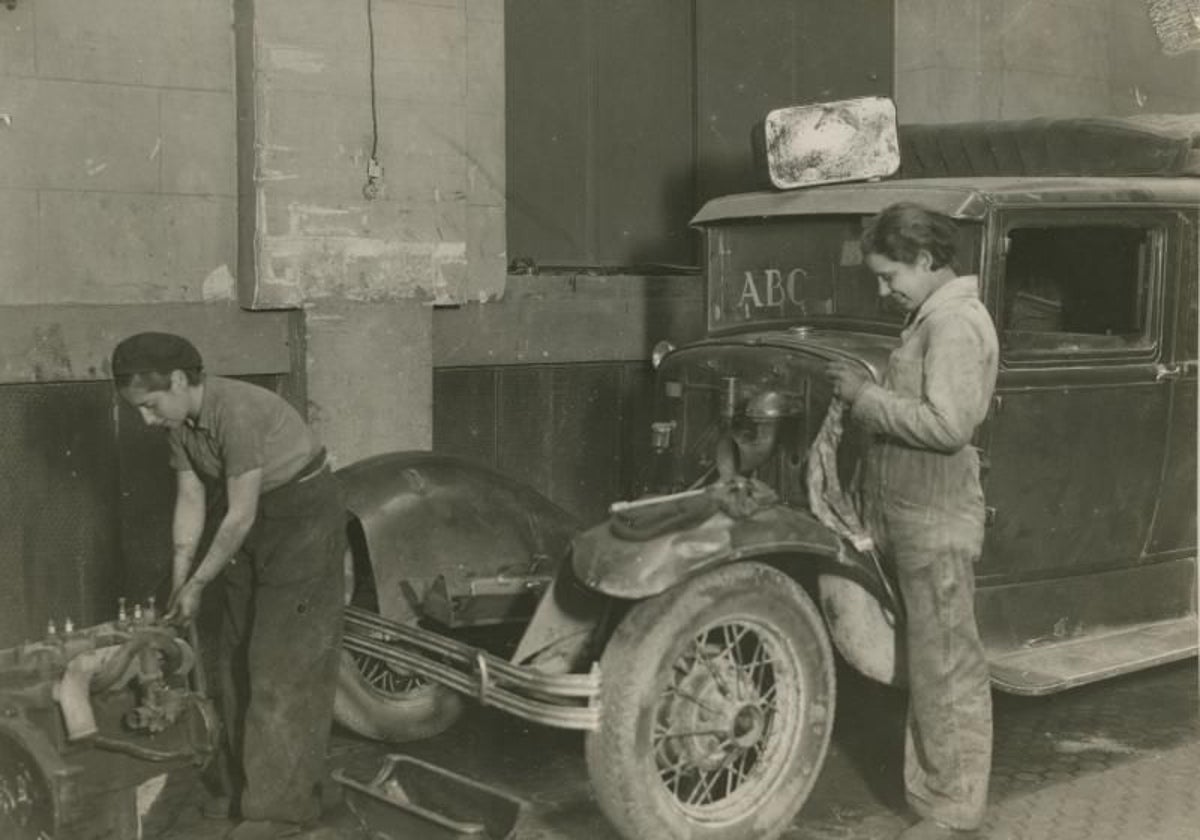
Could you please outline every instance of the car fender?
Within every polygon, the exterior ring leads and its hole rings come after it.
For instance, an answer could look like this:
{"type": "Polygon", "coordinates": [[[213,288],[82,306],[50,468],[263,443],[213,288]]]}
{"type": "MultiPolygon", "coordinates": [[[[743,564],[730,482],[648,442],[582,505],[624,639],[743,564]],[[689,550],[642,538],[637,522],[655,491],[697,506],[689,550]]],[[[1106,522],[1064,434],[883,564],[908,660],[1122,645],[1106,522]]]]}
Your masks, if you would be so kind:
{"type": "Polygon", "coordinates": [[[696,526],[671,531],[645,540],[625,540],[614,535],[606,522],[585,531],[575,538],[572,562],[575,575],[585,586],[613,597],[628,599],[643,599],[660,593],[680,582],[715,566],[763,555],[798,555],[837,561],[841,540],[807,512],[779,504],[764,507],[750,516],[734,518],[719,510],[696,526]]]}
{"type": "Polygon", "coordinates": [[[379,614],[394,621],[412,620],[430,585],[440,576],[454,583],[507,574],[554,574],[579,526],[574,518],[532,488],[484,467],[456,457],[421,451],[383,453],[351,464],[337,471],[349,517],[349,537],[355,560],[355,577],[371,574],[379,614]]]}
{"type": "Polygon", "coordinates": [[[860,673],[882,682],[897,684],[903,671],[892,603],[869,559],[855,552],[808,511],[777,504],[737,520],[720,511],[697,525],[642,540],[624,540],[612,534],[607,521],[576,536],[571,564],[576,578],[588,588],[615,598],[646,599],[716,566],[756,558],[770,558],[772,564],[797,577],[802,570],[816,572],[821,610],[831,637],[841,653],[860,673]]]}
{"type": "Polygon", "coordinates": [[[846,547],[835,570],[857,566],[860,574],[822,573],[818,575],[819,605],[831,638],[842,656],[860,673],[879,682],[898,686],[906,684],[906,667],[901,623],[890,596],[878,584],[877,574],[870,568],[870,561],[846,547]]]}

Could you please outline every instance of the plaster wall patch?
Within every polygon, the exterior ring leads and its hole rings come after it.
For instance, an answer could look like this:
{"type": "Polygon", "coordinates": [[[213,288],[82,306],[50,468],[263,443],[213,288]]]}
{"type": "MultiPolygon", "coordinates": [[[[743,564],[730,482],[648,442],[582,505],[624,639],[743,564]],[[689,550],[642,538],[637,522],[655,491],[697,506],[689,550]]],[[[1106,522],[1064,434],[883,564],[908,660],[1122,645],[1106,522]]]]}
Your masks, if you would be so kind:
{"type": "Polygon", "coordinates": [[[279,45],[265,44],[268,56],[268,62],[273,69],[288,70],[299,73],[314,74],[324,71],[326,64],[323,56],[320,52],[287,45],[279,45]]]}
{"type": "Polygon", "coordinates": [[[211,272],[204,280],[202,286],[202,299],[207,302],[218,300],[228,300],[233,299],[235,292],[235,281],[227,266],[223,264],[211,272]]]}

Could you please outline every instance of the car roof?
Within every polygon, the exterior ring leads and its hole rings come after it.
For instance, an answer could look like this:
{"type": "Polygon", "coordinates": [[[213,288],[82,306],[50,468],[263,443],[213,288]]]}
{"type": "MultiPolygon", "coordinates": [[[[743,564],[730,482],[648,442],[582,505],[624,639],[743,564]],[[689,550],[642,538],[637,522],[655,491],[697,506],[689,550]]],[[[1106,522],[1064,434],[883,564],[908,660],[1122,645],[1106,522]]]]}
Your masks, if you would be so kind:
{"type": "Polygon", "coordinates": [[[721,221],[799,215],[842,214],[873,214],[896,202],[911,201],[958,219],[982,219],[990,208],[1008,206],[1034,206],[1042,204],[1119,205],[1200,205],[1200,177],[1101,177],[1081,176],[1057,177],[995,176],[899,179],[826,185],[783,192],[765,191],[729,195],[709,200],[690,222],[694,225],[705,225],[721,221]]]}

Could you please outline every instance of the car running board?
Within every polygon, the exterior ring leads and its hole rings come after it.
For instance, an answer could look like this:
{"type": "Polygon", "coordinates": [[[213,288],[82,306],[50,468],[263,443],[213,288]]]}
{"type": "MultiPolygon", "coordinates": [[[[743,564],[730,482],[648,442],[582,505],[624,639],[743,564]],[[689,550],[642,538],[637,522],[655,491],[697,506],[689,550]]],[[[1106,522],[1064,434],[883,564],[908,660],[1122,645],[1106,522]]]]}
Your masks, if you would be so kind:
{"type": "Polygon", "coordinates": [[[1195,656],[1198,649],[1198,628],[1196,616],[1192,615],[1183,618],[1145,624],[989,655],[993,687],[1003,692],[1031,696],[1049,694],[1126,673],[1195,656]]]}

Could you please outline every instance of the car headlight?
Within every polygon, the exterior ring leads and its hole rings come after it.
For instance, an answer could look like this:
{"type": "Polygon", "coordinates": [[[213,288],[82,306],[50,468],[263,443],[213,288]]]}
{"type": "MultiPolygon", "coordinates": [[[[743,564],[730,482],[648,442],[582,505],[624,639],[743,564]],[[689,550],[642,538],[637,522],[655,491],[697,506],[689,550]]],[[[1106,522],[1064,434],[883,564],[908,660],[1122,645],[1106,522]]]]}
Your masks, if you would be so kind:
{"type": "Polygon", "coordinates": [[[668,341],[664,340],[659,342],[652,348],[651,359],[651,364],[653,369],[658,369],[665,357],[676,349],[674,345],[668,341]]]}

